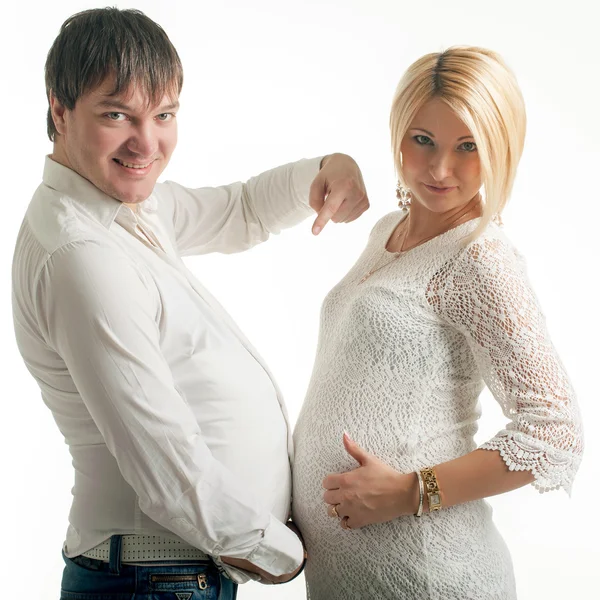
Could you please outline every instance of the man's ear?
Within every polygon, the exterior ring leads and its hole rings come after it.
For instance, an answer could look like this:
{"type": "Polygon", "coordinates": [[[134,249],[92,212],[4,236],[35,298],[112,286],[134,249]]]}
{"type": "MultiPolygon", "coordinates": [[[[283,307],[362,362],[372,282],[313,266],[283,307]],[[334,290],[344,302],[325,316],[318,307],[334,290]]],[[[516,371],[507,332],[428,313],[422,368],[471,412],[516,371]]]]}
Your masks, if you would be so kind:
{"type": "Polygon", "coordinates": [[[68,109],[57,99],[52,90],[50,90],[49,97],[50,108],[53,121],[56,129],[59,134],[64,135],[66,128],[66,113],[68,109]]]}

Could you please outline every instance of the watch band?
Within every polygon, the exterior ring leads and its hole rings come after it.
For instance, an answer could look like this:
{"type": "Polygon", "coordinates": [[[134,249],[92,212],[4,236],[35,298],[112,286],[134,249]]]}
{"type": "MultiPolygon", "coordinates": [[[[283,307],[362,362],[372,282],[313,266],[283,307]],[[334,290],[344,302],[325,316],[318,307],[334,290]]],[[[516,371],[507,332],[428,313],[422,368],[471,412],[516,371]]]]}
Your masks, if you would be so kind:
{"type": "Polygon", "coordinates": [[[429,511],[431,512],[439,510],[442,508],[441,493],[433,467],[423,468],[420,472],[425,486],[426,493],[429,503],[429,511]]]}

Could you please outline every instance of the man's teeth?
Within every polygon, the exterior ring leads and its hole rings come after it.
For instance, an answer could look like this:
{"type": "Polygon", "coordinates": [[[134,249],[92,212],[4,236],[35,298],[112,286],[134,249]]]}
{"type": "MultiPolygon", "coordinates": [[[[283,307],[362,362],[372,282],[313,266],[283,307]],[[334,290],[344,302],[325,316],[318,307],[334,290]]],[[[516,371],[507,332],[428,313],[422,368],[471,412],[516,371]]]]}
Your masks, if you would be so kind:
{"type": "Polygon", "coordinates": [[[128,163],[118,159],[116,159],[117,162],[122,165],[129,168],[138,169],[142,169],[147,167],[152,163],[150,163],[143,165],[128,163]]]}

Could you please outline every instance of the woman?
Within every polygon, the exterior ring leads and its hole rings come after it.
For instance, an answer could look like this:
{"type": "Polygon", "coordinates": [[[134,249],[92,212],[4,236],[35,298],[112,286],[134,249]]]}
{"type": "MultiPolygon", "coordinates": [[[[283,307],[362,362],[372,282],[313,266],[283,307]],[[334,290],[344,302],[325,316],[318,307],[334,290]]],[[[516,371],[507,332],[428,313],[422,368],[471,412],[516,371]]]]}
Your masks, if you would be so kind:
{"type": "Polygon", "coordinates": [[[484,498],[532,483],[539,491],[571,487],[582,453],[581,425],[573,390],[547,333],[544,318],[526,276],[522,259],[500,226],[500,215],[510,194],[524,142],[526,120],[523,100],[514,77],[497,54],[480,48],[458,47],[422,57],[409,68],[396,91],[391,114],[392,142],[403,210],[386,215],[374,228],[365,251],[345,278],[329,293],[323,305],[320,338],[312,380],[295,431],[294,518],[303,532],[309,554],[306,575],[310,600],[391,599],[507,599],[517,597],[509,552],[492,522],[491,510],[484,498]],[[473,443],[480,411],[477,399],[485,382],[509,419],[508,426],[479,448],[473,443]]]}

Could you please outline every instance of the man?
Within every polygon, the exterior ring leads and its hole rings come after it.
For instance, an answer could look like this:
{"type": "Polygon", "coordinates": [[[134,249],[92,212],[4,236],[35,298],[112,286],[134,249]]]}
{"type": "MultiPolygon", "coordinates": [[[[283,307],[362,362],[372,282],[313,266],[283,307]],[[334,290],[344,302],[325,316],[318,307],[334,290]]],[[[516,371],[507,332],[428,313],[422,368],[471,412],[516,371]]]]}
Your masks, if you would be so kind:
{"type": "Polygon", "coordinates": [[[75,472],[74,495],[64,552],[63,594],[120,594],[187,599],[201,591],[233,599],[237,583],[253,578],[277,584],[296,576],[303,563],[303,546],[293,525],[284,525],[289,515],[291,438],[281,394],[261,358],[224,310],[184,266],[181,255],[242,251],[318,211],[312,232],[318,234],[328,221],[351,221],[369,207],[360,172],[353,160],[341,154],[284,165],[241,183],[218,188],[188,189],[171,182],[156,184],[175,147],[177,136],[176,114],[183,77],[179,57],[163,30],[140,12],[111,9],[88,10],[67,19],[49,53],[45,69],[49,104],[48,133],[55,146],[45,165],[43,181],[31,201],[16,243],[13,271],[13,299],[15,330],[20,351],[71,450],[75,472]]]}

